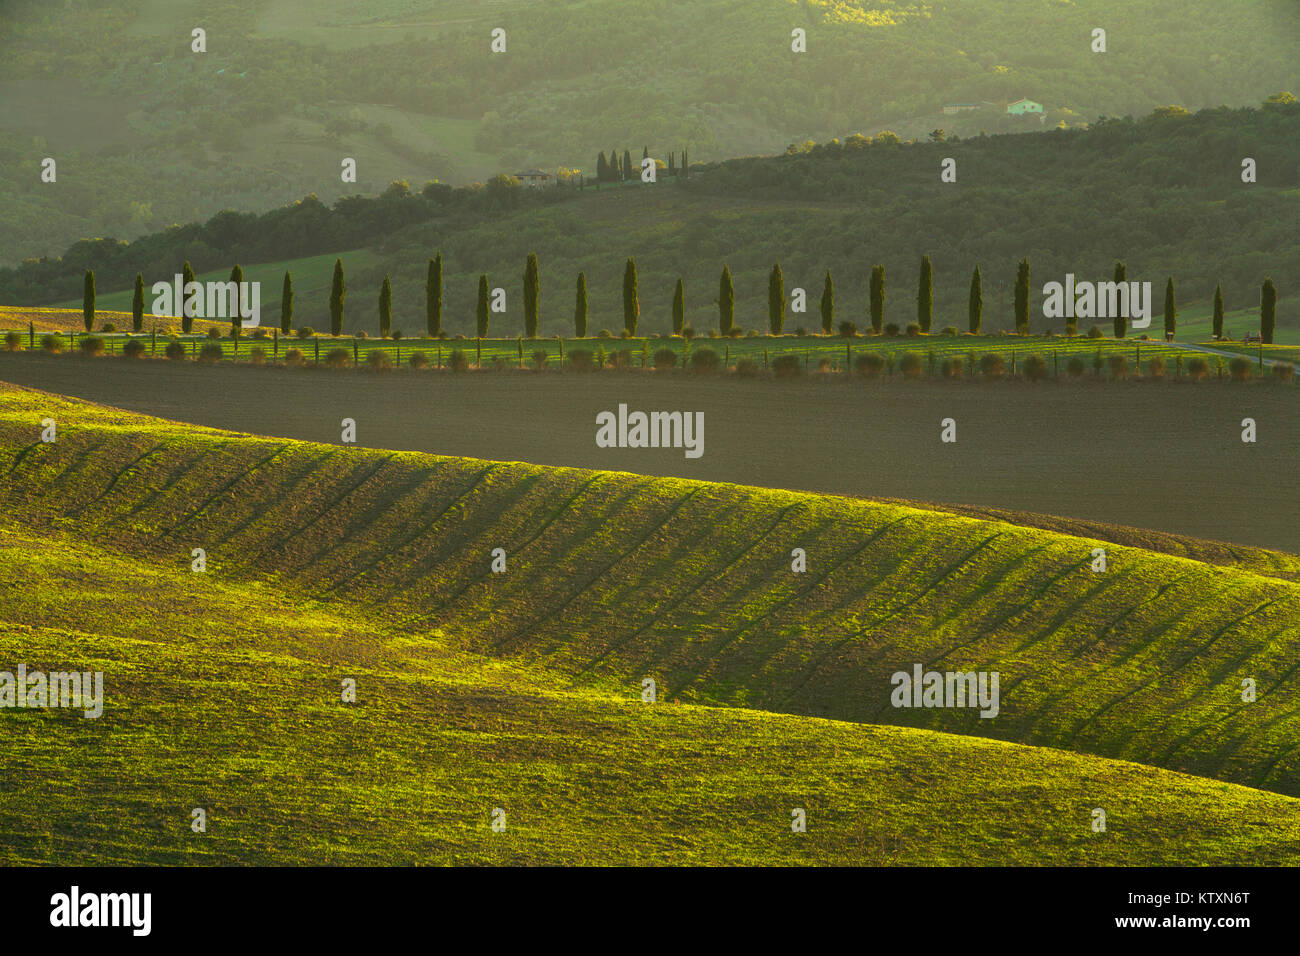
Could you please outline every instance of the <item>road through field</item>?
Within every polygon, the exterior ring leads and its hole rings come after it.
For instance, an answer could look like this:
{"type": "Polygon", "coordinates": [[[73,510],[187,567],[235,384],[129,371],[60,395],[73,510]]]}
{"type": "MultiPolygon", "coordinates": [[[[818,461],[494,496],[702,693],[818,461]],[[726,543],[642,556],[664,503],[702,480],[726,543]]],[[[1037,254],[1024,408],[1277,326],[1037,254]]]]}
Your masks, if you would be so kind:
{"type": "Polygon", "coordinates": [[[1025,383],[869,382],[817,376],[790,382],[652,373],[409,372],[223,367],[21,353],[0,355],[0,379],[162,417],[239,431],[338,444],[343,418],[355,419],[357,444],[369,447],[614,470],[840,494],[998,507],[1109,522],[1300,553],[1295,454],[1300,444],[1300,391],[1272,384],[1137,382],[1025,383]],[[703,455],[690,459],[683,449],[600,448],[596,444],[597,414],[627,410],[704,412],[703,455]],[[956,424],[956,443],[941,442],[941,423],[950,417],[956,424]],[[1241,441],[1245,418],[1256,421],[1257,442],[1241,441]]]}

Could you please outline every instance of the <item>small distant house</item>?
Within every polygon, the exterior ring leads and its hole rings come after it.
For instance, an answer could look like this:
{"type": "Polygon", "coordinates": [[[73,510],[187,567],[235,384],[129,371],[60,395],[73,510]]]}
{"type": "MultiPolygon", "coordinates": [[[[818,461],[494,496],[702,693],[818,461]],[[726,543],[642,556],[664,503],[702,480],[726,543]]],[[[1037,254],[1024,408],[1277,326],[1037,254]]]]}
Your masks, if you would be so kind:
{"type": "Polygon", "coordinates": [[[533,188],[540,188],[552,184],[555,180],[554,175],[538,169],[516,173],[515,176],[523,185],[533,188]]]}
{"type": "Polygon", "coordinates": [[[979,103],[952,103],[943,105],[942,110],[943,115],[955,115],[964,112],[977,110],[981,107],[979,103]]]}
{"type": "Polygon", "coordinates": [[[1021,99],[1008,105],[1006,109],[1007,114],[1014,115],[1026,115],[1033,114],[1040,115],[1044,113],[1044,108],[1042,104],[1028,99],[1021,99]]]}

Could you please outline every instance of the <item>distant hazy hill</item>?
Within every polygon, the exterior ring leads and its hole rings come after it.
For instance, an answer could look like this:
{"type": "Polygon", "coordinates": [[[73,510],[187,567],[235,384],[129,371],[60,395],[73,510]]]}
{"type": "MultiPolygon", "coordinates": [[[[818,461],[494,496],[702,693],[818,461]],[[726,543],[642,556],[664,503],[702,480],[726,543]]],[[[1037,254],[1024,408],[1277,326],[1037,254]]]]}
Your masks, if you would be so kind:
{"type": "Polygon", "coordinates": [[[461,183],[528,166],[581,168],[591,173],[599,150],[690,150],[695,161],[782,150],[790,143],[892,129],[907,139],[940,126],[963,135],[1069,124],[1176,103],[1189,108],[1256,103],[1274,91],[1299,88],[1300,12],[1291,0],[1074,0],[874,0],[572,0],[477,2],[466,0],[138,0],[12,1],[0,16],[0,262],[58,252],[74,239],[96,235],[131,237],[228,208],[263,210],[313,191],[328,201],[346,193],[375,193],[393,179],[461,183]],[[1042,104],[1045,116],[1008,117],[1004,106],[1023,97],[1042,104]],[[338,164],[344,155],[358,159],[359,183],[341,184],[338,164]],[[46,155],[58,159],[58,183],[41,183],[38,164],[46,155]],[[207,53],[190,52],[190,32],[207,30],[207,53]],[[1107,53],[1091,52],[1093,29],[1107,30],[1107,53]],[[506,30],[506,53],[490,53],[490,33],[506,30]],[[807,53],[791,52],[791,31],[807,33],[807,53]],[[945,103],[977,103],[980,109],[945,116],[945,103]]]}

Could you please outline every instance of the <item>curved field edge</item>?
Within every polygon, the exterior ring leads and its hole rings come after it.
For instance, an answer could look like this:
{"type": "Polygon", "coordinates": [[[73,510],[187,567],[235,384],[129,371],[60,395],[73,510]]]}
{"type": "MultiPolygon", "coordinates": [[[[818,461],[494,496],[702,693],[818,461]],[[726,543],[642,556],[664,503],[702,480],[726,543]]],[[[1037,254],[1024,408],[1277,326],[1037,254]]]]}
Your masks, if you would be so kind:
{"type": "Polygon", "coordinates": [[[227,582],[92,547],[71,538],[10,530],[0,534],[0,580],[27,583],[0,587],[5,659],[43,670],[99,670],[105,673],[104,715],[90,720],[71,710],[0,710],[6,746],[0,749],[0,864],[740,864],[1013,865],[1292,864],[1300,859],[1300,800],[1125,762],[923,730],[863,725],[740,709],[641,703],[633,694],[556,690],[547,672],[463,654],[445,642],[409,640],[373,609],[324,606],[253,582],[227,582]],[[340,702],[342,679],[357,681],[358,703],[340,702]],[[190,810],[206,810],[207,832],[191,832],[190,810]],[[789,825],[796,807],[807,814],[807,832],[795,834],[789,825]],[[1096,808],[1106,811],[1106,832],[1091,829],[1096,808]],[[505,813],[505,831],[490,826],[497,809],[505,813]]]}
{"type": "Polygon", "coordinates": [[[576,687],[630,688],[653,676],[664,699],[972,734],[1134,761],[1293,794],[1299,792],[1300,589],[1291,582],[1057,533],[904,506],[730,485],[268,440],[175,424],[25,390],[0,389],[0,470],[4,513],[27,528],[72,529],[81,539],[186,568],[194,547],[207,550],[210,576],[233,580],[262,579],[287,592],[375,612],[389,627],[475,653],[544,665],[576,687]],[[983,720],[972,709],[892,707],[890,676],[919,664],[942,671],[998,671],[1002,698],[997,717],[983,720]],[[44,417],[59,421],[58,442],[38,441],[44,417]],[[1107,572],[1090,571],[1093,548],[1109,551],[1107,572]],[[808,572],[791,573],[792,549],[807,550],[808,572]],[[507,552],[507,573],[490,571],[495,547],[507,552]],[[1257,700],[1242,700],[1246,680],[1255,682],[1257,700]]]}

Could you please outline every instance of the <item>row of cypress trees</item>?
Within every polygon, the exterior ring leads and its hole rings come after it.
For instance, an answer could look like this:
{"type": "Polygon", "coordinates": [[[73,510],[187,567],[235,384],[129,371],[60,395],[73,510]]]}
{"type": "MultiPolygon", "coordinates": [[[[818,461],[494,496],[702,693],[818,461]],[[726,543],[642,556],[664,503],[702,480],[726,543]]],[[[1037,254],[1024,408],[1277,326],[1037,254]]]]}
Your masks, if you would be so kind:
{"type": "MultiPolygon", "coordinates": [[[[426,284],[426,331],[430,337],[442,336],[443,284],[443,260],[441,252],[429,260],[426,284]]],[[[536,253],[528,254],[523,280],[525,336],[534,339],[539,331],[540,305],[540,269],[536,253]]],[[[917,295],[917,324],[923,334],[931,333],[933,318],[933,269],[929,256],[922,256],[917,295]]],[[[623,280],[624,327],[629,335],[636,335],[640,314],[637,272],[634,258],[627,258],[623,280]]],[[[784,329],[786,301],[784,278],[779,262],[769,272],[768,303],[770,333],[781,334],[784,329]]],[[[1017,333],[1029,334],[1030,266],[1026,258],[1018,263],[1014,294],[1014,313],[1017,333]]],[[[719,331],[725,336],[734,329],[735,288],[730,269],[725,263],[718,283],[719,331]]],[[[869,308],[872,330],[878,334],[883,330],[885,298],[885,266],[876,263],[872,269],[869,284],[869,308]]],[[[342,259],[336,259],[329,302],[331,335],[342,335],[346,290],[342,259]]],[[[1277,293],[1272,278],[1265,279],[1261,291],[1261,342],[1272,345],[1275,328],[1277,293]]],[[[968,304],[968,331],[977,335],[981,330],[983,307],[982,278],[978,264],[972,273],[968,304]]],[[[575,336],[586,337],[588,325],[588,293],[585,272],[578,273],[574,317],[575,336]]],[[[828,335],[835,329],[834,281],[828,268],[819,302],[822,331],[828,335]]],[[[488,276],[480,274],[476,307],[476,330],[478,337],[487,337],[490,311],[488,276]]],[[[392,323],[392,291],[389,276],[385,275],[379,295],[380,336],[389,337],[392,323]]],[[[291,274],[286,270],[282,288],[280,327],[285,335],[292,331],[294,298],[291,274]]],[[[87,270],[84,281],[83,318],[86,331],[92,331],[95,311],[95,279],[93,270],[87,270]]],[[[672,306],[672,333],[681,335],[685,322],[685,292],[683,279],[677,279],[672,306]]],[[[1164,330],[1170,336],[1176,331],[1177,311],[1173,277],[1167,280],[1164,303],[1164,330]]],[[[136,274],[132,307],[134,332],[142,332],[145,298],[143,275],[136,274]]],[[[1224,306],[1221,285],[1215,288],[1212,328],[1215,339],[1223,335],[1224,306]]],[[[1123,338],[1127,328],[1126,318],[1114,318],[1113,336],[1123,338]]],[[[1114,282],[1127,282],[1126,264],[1115,262],[1114,282]]],[[[237,285],[245,280],[241,265],[235,264],[230,279],[237,285]]],[[[183,266],[183,283],[195,281],[189,261],[183,266]]],[[[193,318],[182,314],[182,332],[192,332],[193,318]]],[[[1077,319],[1067,319],[1067,335],[1077,333],[1077,319]]],[[[239,327],[239,304],[236,298],[231,326],[239,327]]]]}

